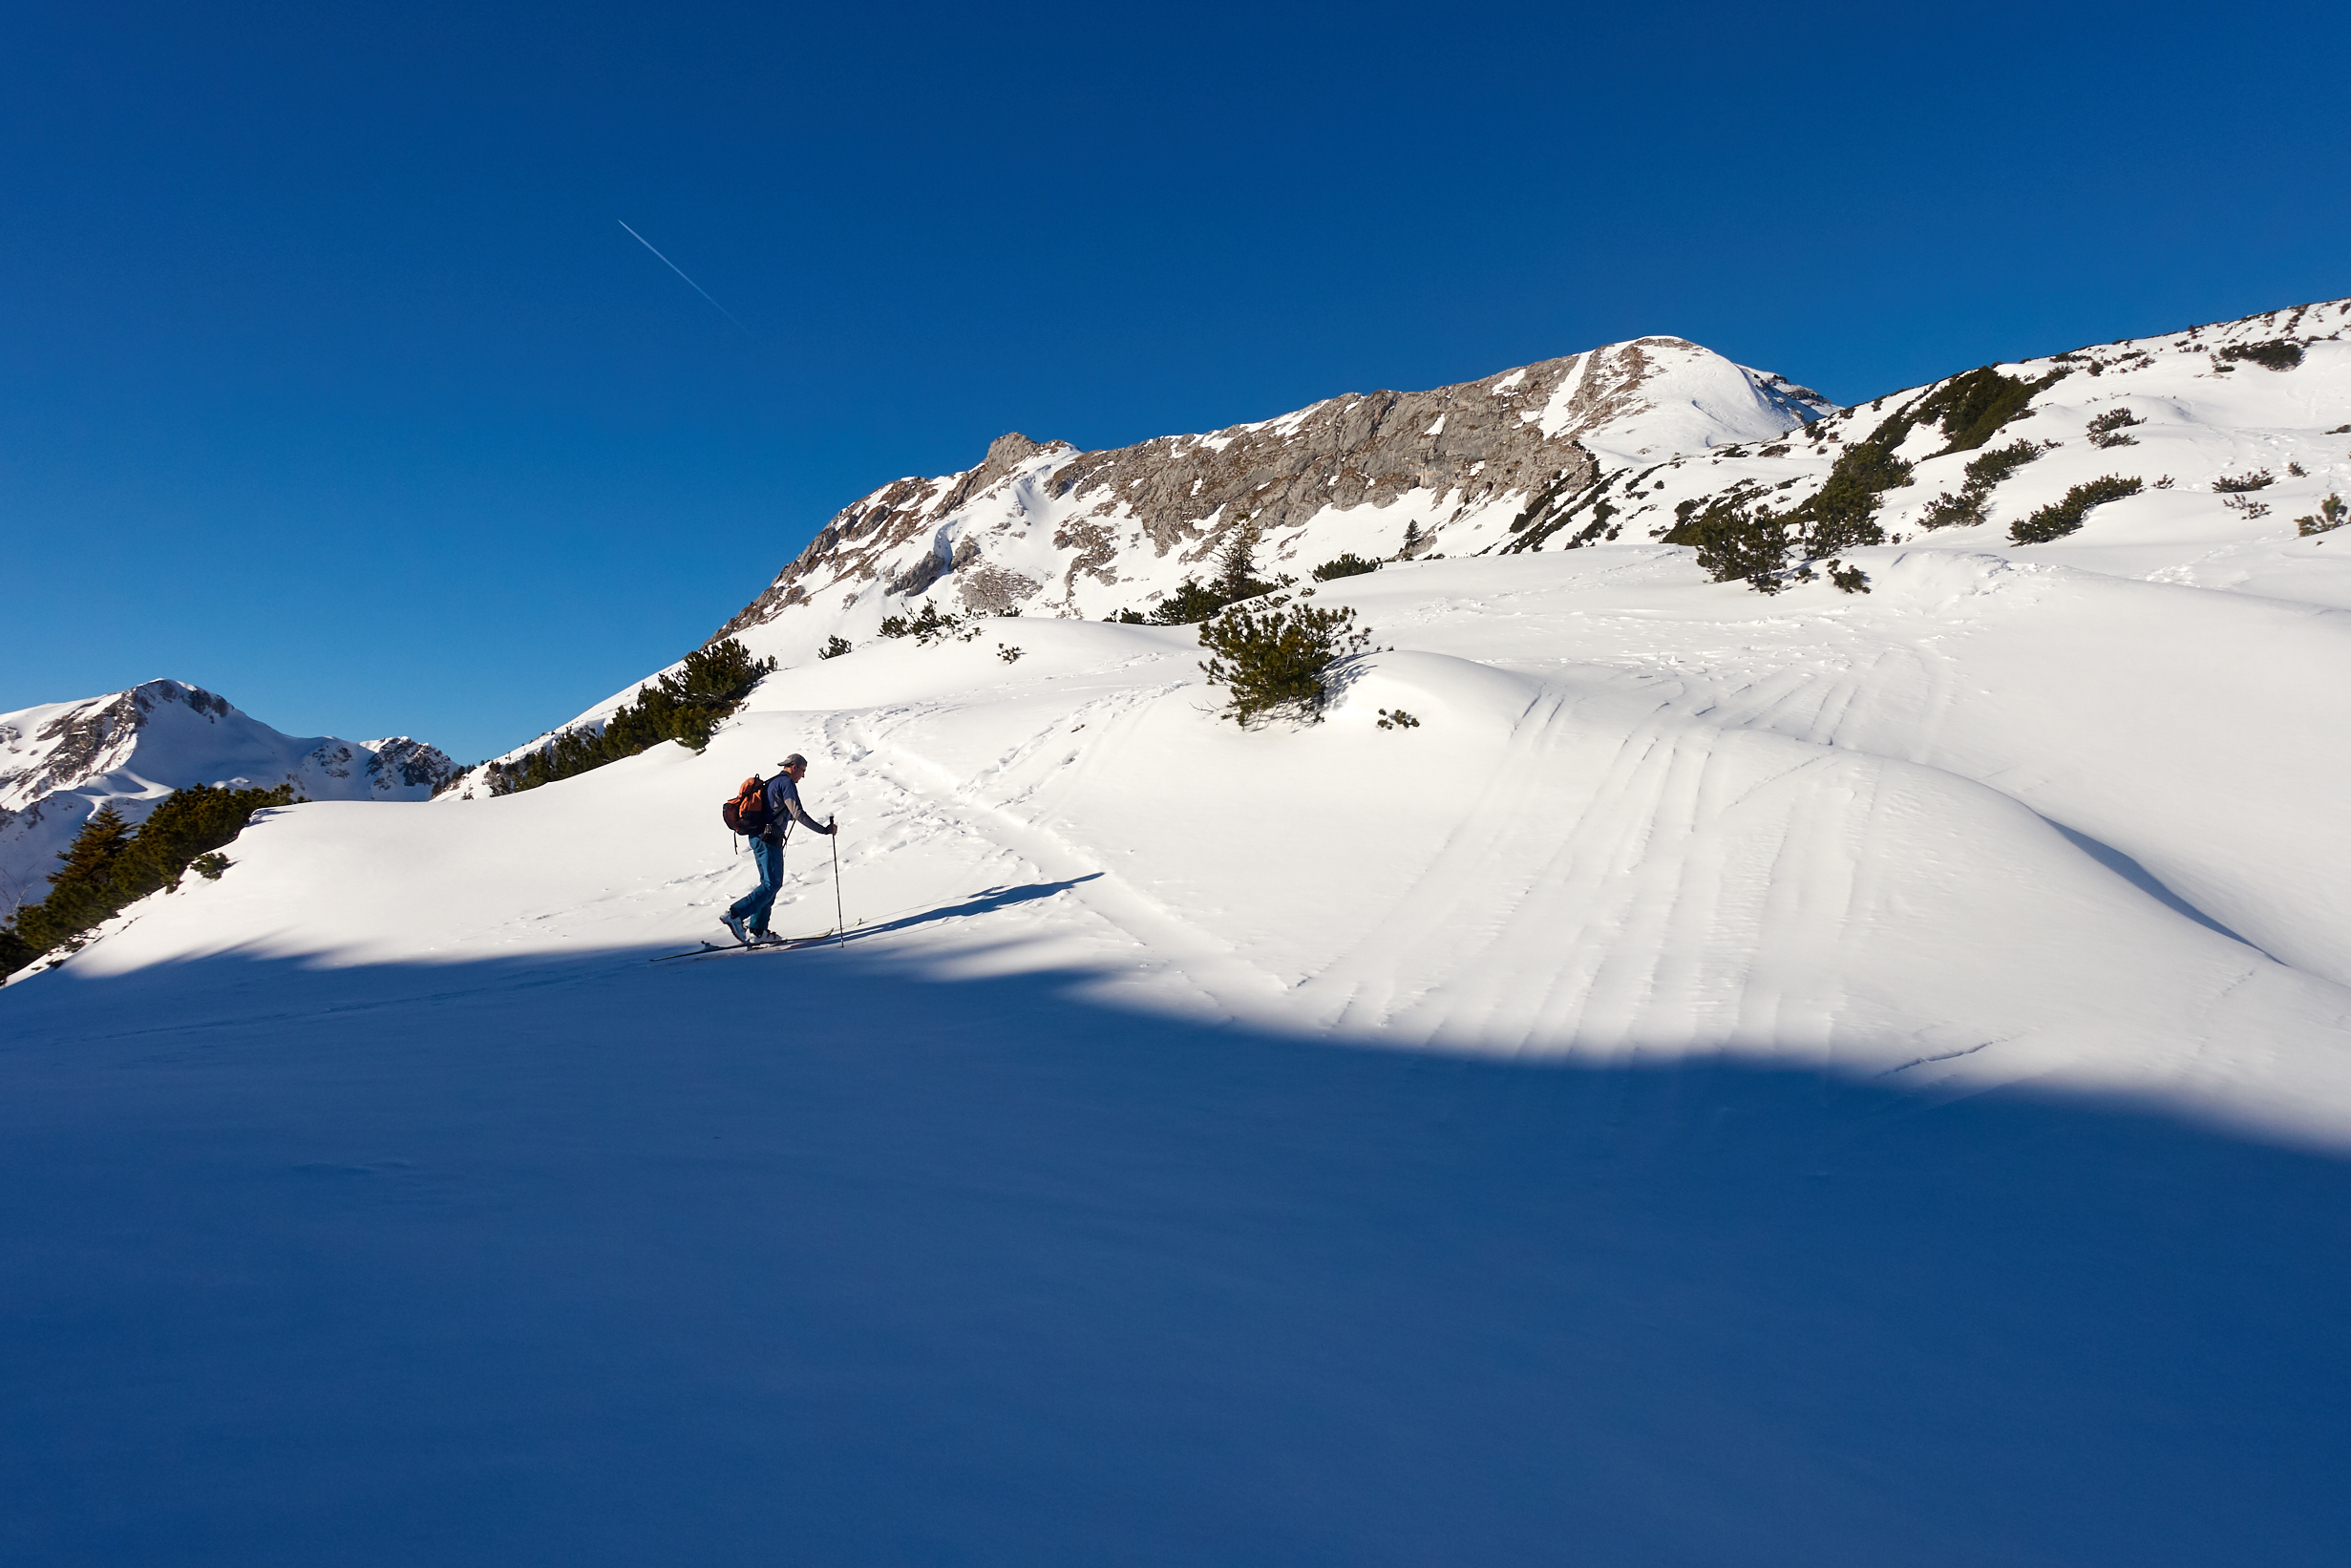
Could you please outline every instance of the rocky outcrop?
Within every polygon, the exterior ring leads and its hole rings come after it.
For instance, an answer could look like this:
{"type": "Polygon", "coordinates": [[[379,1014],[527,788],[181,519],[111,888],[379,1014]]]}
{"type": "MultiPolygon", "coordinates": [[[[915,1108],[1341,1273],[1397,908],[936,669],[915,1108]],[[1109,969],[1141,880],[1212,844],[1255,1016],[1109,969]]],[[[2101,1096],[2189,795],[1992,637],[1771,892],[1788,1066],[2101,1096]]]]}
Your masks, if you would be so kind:
{"type": "Polygon", "coordinates": [[[762,594],[713,634],[721,637],[770,622],[837,588],[833,610],[944,594],[954,609],[1087,615],[1131,601],[1149,602],[1211,557],[1237,527],[1255,529],[1276,558],[1355,537],[1383,556],[1400,550],[1408,532],[1420,552],[1454,546],[1465,524],[1493,524],[1545,489],[1580,483],[1609,454],[1687,450],[1782,434],[1832,408],[1816,394],[1674,337],[1644,338],[1428,392],[1349,393],[1271,420],[1093,453],[1012,433],[996,439],[977,468],[943,478],[900,478],[839,512],[762,594]]]}

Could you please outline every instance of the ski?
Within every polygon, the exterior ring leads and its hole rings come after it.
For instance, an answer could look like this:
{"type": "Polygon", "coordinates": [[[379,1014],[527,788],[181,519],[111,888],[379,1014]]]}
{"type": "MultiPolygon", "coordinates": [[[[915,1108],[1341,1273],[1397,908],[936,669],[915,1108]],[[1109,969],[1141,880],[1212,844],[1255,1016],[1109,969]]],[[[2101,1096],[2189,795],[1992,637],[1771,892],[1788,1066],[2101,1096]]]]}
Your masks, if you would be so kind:
{"type": "Polygon", "coordinates": [[[832,940],[837,933],[828,930],[813,935],[785,939],[781,942],[751,945],[704,943],[697,948],[654,957],[647,962],[658,963],[772,951],[788,951],[832,940]]]}

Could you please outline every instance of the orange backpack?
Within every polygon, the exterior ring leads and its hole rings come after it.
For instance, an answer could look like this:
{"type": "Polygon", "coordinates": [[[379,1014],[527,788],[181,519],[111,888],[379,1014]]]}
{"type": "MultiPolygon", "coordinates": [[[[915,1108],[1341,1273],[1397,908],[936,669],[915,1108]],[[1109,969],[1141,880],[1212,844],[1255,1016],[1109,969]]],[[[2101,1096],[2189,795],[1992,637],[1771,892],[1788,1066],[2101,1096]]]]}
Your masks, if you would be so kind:
{"type": "Polygon", "coordinates": [[[722,819],[731,832],[755,837],[768,826],[768,814],[765,796],[765,781],[755,774],[744,781],[737,794],[722,804],[722,819]]]}

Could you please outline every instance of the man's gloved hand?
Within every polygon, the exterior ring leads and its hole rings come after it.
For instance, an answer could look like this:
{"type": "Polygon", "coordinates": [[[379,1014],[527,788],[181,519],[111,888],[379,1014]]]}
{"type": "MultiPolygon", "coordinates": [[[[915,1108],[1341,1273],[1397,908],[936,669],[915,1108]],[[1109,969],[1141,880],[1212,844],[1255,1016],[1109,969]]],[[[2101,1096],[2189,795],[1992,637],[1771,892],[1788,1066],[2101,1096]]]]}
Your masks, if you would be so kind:
{"type": "Polygon", "coordinates": [[[829,816],[825,831],[830,836],[837,832],[837,816],[829,816]]]}

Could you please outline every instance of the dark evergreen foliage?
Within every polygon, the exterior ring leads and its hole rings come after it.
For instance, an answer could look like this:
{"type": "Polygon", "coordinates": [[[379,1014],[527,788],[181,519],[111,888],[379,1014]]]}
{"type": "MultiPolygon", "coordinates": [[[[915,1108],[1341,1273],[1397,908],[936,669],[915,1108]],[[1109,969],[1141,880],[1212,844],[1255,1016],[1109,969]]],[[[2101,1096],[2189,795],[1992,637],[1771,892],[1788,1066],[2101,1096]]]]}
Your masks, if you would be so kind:
{"type": "Polygon", "coordinates": [[[2331,494],[2319,504],[2318,512],[2296,519],[2298,537],[2308,537],[2335,530],[2351,519],[2351,509],[2338,494],[2331,494]]]}
{"type": "Polygon", "coordinates": [[[2275,477],[2268,469],[2260,469],[2242,476],[2223,476],[2213,480],[2211,488],[2215,492],[2229,494],[2250,493],[2268,487],[2276,482],[2275,477]]]}
{"type": "Polygon", "coordinates": [[[1890,424],[1897,427],[1853,446],[1840,455],[1820,491],[1794,512],[1790,519],[1803,528],[1807,554],[1823,556],[1883,542],[1883,531],[1874,520],[1884,491],[1909,485],[1914,465],[1893,455],[1909,434],[1910,422],[1898,414],[1890,424]]]}
{"type": "Polygon", "coordinates": [[[1162,601],[1147,618],[1151,624],[1171,626],[1203,623],[1228,605],[1288,587],[1295,580],[1285,575],[1270,583],[1256,576],[1255,550],[1260,537],[1255,526],[1244,526],[1236,532],[1218,557],[1218,575],[1206,584],[1189,577],[1162,601]]]}
{"type": "Polygon", "coordinates": [[[1859,567],[1846,567],[1839,562],[1832,560],[1827,563],[1826,571],[1830,581],[1839,591],[1850,594],[1856,592],[1867,593],[1871,591],[1868,585],[1869,580],[1865,572],[1859,567]]]}
{"type": "Polygon", "coordinates": [[[176,792],[158,803],[145,823],[134,830],[110,803],[92,815],[58,858],[61,863],[43,901],[18,909],[7,930],[0,930],[0,973],[15,972],[53,948],[76,946],[83,934],[146,895],[174,885],[192,864],[205,877],[217,879],[229,863],[215,851],[233,840],[259,809],[296,802],[291,784],[268,790],[195,785],[176,792]]]}
{"type": "Polygon", "coordinates": [[[485,771],[492,795],[501,795],[535,788],[634,755],[663,741],[675,740],[700,752],[719,723],[735,711],[763,676],[776,668],[775,659],[757,659],[731,637],[690,653],[680,669],[662,675],[621,708],[598,730],[567,730],[513,763],[489,763],[485,771]]]}
{"type": "Polygon", "coordinates": [[[1272,715],[1286,714],[1310,722],[1317,720],[1328,697],[1327,674],[1338,661],[1366,650],[1369,634],[1356,627],[1353,609],[1320,607],[1302,602],[1314,591],[1309,589],[1294,604],[1290,595],[1277,594],[1256,604],[1237,604],[1219,611],[1200,625],[1199,644],[1211,654],[1200,666],[1209,682],[1227,689],[1226,716],[1246,727],[1272,715]]]}
{"type": "Polygon", "coordinates": [[[853,651],[853,645],[846,639],[837,635],[829,636],[824,646],[817,650],[817,657],[821,660],[829,660],[845,655],[853,651]]]}
{"type": "Polygon", "coordinates": [[[1767,505],[1749,502],[1751,493],[1737,488],[1666,532],[1664,542],[1696,547],[1698,562],[1713,582],[1746,581],[1762,592],[1774,593],[1785,587],[1791,544],[1785,519],[1774,516],[1767,505]]]}
{"type": "Polygon", "coordinates": [[[2226,346],[2219,351],[2222,361],[2249,361],[2274,371],[2286,371],[2298,367],[2305,355],[2300,343],[2280,339],[2256,343],[2226,346]]]}
{"type": "Polygon", "coordinates": [[[2088,422],[2087,433],[2092,444],[2104,450],[2136,444],[2136,438],[2123,433],[2130,427],[2144,424],[2145,420],[2131,413],[2128,409],[2116,408],[2095,417],[2088,422]]]}
{"type": "Polygon", "coordinates": [[[885,618],[878,627],[879,636],[892,639],[913,638],[920,646],[951,638],[966,641],[977,635],[977,628],[969,625],[967,618],[952,612],[942,614],[935,603],[925,601],[920,615],[909,617],[902,614],[885,618]]]}
{"type": "Polygon", "coordinates": [[[1314,568],[1311,574],[1317,582],[1327,582],[1352,576],[1368,574],[1378,570],[1382,562],[1375,560],[1367,560],[1349,551],[1314,568]]]}
{"type": "Polygon", "coordinates": [[[2087,512],[2095,506],[2141,493],[2143,480],[2135,477],[2106,476],[2072,487],[2061,500],[2043,507],[2012,524],[2009,531],[2015,543],[2045,542],[2070,534],[2082,528],[2087,512]]]}
{"type": "Polygon", "coordinates": [[[1946,437],[1945,454],[1978,449],[2024,410],[2033,395],[2068,373],[2065,367],[2034,381],[2025,381],[2004,375],[1990,367],[1983,367],[1948,380],[1905,411],[1906,423],[1911,427],[1936,420],[1946,437]]]}
{"type": "Polygon", "coordinates": [[[1993,488],[2013,475],[2015,471],[2051,449],[2052,444],[2022,440],[1984,452],[1965,466],[1963,486],[1957,496],[1946,492],[1930,504],[1920,522],[1927,529],[1980,524],[1986,520],[1984,506],[1993,488]]]}

